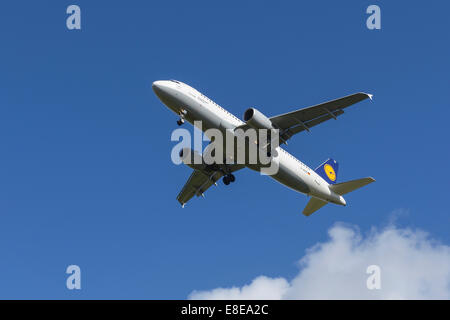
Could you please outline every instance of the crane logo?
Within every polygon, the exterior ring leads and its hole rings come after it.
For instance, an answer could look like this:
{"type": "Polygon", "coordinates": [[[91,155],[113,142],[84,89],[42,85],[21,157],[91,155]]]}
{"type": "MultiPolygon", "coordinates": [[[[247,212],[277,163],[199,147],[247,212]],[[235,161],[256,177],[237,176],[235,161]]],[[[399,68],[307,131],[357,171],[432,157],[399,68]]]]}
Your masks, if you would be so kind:
{"type": "Polygon", "coordinates": [[[324,169],[324,170],[328,178],[332,181],[336,181],[336,174],[332,166],[328,164],[325,164],[324,169]]]}

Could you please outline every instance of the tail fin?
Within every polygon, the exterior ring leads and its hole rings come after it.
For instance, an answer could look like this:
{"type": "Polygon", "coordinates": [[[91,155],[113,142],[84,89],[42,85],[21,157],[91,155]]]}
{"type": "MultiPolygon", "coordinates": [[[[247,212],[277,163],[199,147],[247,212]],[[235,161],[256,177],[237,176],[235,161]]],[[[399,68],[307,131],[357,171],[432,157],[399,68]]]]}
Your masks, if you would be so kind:
{"type": "Polygon", "coordinates": [[[317,198],[311,197],[311,198],[304,209],[302,213],[306,216],[308,216],[310,215],[321,208],[329,202],[317,198]]]}
{"type": "Polygon", "coordinates": [[[367,178],[358,179],[340,183],[332,185],[331,184],[329,188],[334,192],[340,195],[343,195],[369,184],[375,181],[375,179],[371,177],[367,177],[367,178]]]}
{"type": "Polygon", "coordinates": [[[327,160],[314,170],[320,176],[327,182],[330,184],[335,184],[337,179],[338,167],[338,163],[334,160],[330,158],[327,160]]]}

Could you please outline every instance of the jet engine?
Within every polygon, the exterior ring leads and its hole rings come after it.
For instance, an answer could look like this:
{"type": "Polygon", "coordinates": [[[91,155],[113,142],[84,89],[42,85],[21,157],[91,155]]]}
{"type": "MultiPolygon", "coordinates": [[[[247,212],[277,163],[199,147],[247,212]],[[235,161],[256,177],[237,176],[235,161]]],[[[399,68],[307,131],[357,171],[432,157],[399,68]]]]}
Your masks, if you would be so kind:
{"type": "Polygon", "coordinates": [[[244,121],[250,126],[255,129],[269,129],[267,130],[275,129],[272,123],[269,118],[268,118],[263,114],[261,112],[254,108],[250,108],[245,111],[244,116],[244,121]]]}
{"type": "Polygon", "coordinates": [[[182,162],[186,165],[190,167],[195,170],[199,170],[201,171],[205,169],[206,165],[202,155],[195,151],[189,148],[184,148],[180,150],[179,155],[182,162]]]}

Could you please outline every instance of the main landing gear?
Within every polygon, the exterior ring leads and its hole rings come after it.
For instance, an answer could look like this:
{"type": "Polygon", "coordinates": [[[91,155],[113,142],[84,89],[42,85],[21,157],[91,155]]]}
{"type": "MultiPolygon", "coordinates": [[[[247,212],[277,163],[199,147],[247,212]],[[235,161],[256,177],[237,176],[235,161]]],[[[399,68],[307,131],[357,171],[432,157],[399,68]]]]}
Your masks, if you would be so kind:
{"type": "Polygon", "coordinates": [[[178,126],[180,126],[184,123],[184,119],[182,118],[181,118],[178,120],[177,121],[178,126]]]}
{"type": "Polygon", "coordinates": [[[235,181],[235,177],[234,175],[230,173],[230,174],[225,175],[223,178],[223,182],[225,185],[229,185],[230,183],[235,181]]]}

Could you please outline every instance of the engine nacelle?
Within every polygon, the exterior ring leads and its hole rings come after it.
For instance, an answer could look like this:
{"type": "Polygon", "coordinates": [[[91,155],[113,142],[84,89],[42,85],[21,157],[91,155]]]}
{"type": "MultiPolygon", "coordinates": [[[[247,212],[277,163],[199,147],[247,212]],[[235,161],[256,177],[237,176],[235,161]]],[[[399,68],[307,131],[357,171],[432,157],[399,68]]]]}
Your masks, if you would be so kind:
{"type": "Polygon", "coordinates": [[[250,126],[255,129],[269,129],[267,130],[275,129],[272,123],[269,118],[268,118],[263,114],[261,112],[254,108],[250,108],[245,111],[244,116],[244,121],[250,126]]]}
{"type": "Polygon", "coordinates": [[[195,170],[199,170],[201,171],[205,169],[206,165],[202,155],[195,151],[189,148],[184,148],[180,150],[179,155],[182,162],[186,165],[190,167],[195,170]]]}

